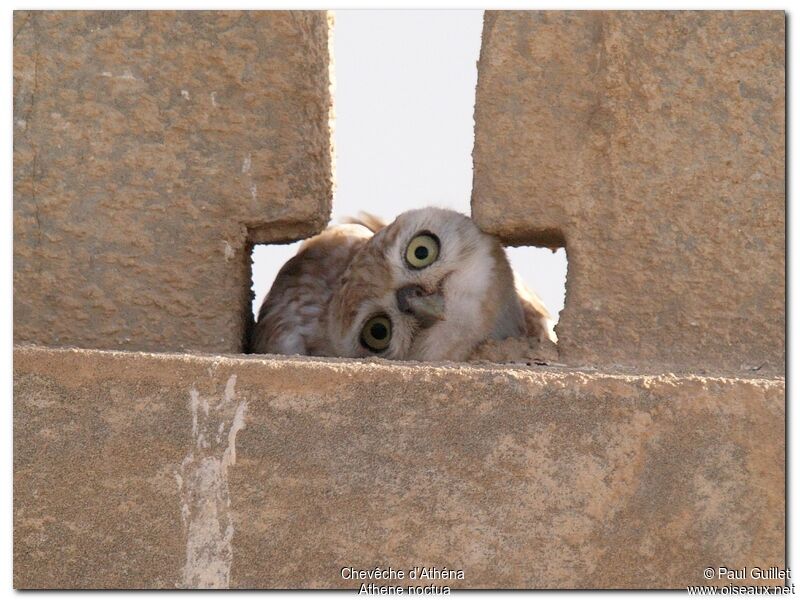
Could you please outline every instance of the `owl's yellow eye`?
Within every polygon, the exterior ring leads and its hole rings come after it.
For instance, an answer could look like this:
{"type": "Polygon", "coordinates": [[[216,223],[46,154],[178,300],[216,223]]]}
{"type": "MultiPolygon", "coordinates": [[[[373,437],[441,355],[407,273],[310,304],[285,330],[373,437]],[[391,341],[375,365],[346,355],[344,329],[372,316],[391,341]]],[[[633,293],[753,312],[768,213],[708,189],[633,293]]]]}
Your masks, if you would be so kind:
{"type": "Polygon", "coordinates": [[[370,318],[363,326],[361,334],[361,343],[369,349],[375,351],[381,351],[387,348],[390,342],[392,333],[391,322],[388,317],[382,315],[370,318]]]}
{"type": "Polygon", "coordinates": [[[437,260],[439,254],[440,246],[438,238],[432,234],[428,233],[422,233],[413,238],[406,249],[406,261],[413,269],[421,269],[428,266],[437,260]]]}

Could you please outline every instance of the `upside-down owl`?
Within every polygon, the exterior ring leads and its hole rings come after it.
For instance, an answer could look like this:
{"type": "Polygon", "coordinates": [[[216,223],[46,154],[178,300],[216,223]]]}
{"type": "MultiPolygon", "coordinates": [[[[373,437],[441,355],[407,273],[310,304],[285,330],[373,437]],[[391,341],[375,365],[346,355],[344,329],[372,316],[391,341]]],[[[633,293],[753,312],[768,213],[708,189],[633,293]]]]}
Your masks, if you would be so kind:
{"type": "Polygon", "coordinates": [[[353,223],[332,226],[302,244],[297,254],[283,266],[261,307],[252,337],[251,350],[256,353],[293,354],[346,357],[378,356],[389,359],[412,360],[465,360],[478,345],[485,341],[524,336],[555,340],[550,317],[540,299],[516,279],[499,240],[479,230],[470,218],[448,209],[424,208],[402,213],[389,226],[368,215],[353,223]]]}

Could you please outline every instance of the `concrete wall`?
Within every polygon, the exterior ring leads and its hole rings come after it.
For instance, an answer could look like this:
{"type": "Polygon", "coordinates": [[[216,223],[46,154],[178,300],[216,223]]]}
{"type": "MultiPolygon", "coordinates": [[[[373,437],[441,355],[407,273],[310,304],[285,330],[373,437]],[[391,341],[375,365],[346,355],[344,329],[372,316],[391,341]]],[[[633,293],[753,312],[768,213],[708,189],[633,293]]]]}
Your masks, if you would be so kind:
{"type": "Polygon", "coordinates": [[[329,24],[326,12],[16,12],[14,18],[14,341],[86,347],[149,350],[241,351],[250,308],[250,243],[293,240],[317,232],[327,224],[332,194],[329,69],[329,24]]]}
{"type": "Polygon", "coordinates": [[[448,582],[458,588],[676,588],[703,583],[705,566],[783,566],[785,525],[784,383],[780,380],[628,375],[569,370],[440,365],[417,366],[379,361],[241,358],[19,348],[15,353],[14,573],[16,587],[134,587],[355,588],[361,582],[341,579],[342,567],[408,569],[421,566],[464,570],[464,579],[448,582]]]}
{"type": "Polygon", "coordinates": [[[516,245],[566,245],[569,263],[566,303],[557,328],[561,360],[573,364],[613,365],[690,370],[783,372],[785,355],[785,15],[781,12],[531,12],[486,12],[480,61],[475,116],[473,215],[480,227],[516,245]]]}

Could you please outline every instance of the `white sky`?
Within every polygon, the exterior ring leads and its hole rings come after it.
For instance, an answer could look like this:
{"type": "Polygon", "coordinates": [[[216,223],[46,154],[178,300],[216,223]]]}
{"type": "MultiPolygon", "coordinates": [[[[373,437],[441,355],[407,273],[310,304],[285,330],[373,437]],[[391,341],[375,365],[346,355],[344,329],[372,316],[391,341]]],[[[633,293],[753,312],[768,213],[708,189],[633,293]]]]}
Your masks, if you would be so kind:
{"type": "MultiPolygon", "coordinates": [[[[473,112],[483,10],[336,10],[334,31],[336,187],[333,204],[333,222],[363,210],[392,221],[396,215],[409,209],[432,205],[448,207],[469,215],[472,180],[473,112]]],[[[554,254],[541,248],[508,248],[511,265],[539,295],[555,318],[563,307],[567,260],[563,249],[554,254]]],[[[298,244],[256,247],[253,254],[254,314],[260,305],[281,265],[296,253],[298,244]]]]}

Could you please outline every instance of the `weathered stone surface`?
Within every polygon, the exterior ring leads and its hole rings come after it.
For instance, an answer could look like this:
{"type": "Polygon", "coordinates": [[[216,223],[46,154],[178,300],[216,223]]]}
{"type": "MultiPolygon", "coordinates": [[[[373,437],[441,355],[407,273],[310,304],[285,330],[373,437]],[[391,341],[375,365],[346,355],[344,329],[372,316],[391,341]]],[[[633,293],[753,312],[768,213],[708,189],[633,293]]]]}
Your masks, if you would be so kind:
{"type": "Polygon", "coordinates": [[[572,364],[654,366],[678,369],[783,372],[785,353],[785,55],[785,15],[781,12],[532,12],[486,12],[477,91],[472,212],[480,227],[514,244],[559,245],[565,242],[569,261],[566,301],[557,329],[561,359],[572,364]]]}
{"type": "Polygon", "coordinates": [[[328,221],[331,198],[329,26],[326,12],[111,12],[15,12],[14,23],[14,330],[16,341],[103,348],[240,352],[250,308],[250,244],[300,238],[320,230],[328,221]]]}
{"type": "Polygon", "coordinates": [[[756,567],[784,566],[784,382],[780,379],[735,379],[664,375],[644,376],[537,369],[326,360],[148,354],[17,347],[14,360],[14,575],[16,588],[214,586],[288,588],[354,588],[360,584],[340,577],[342,567],[410,569],[414,566],[463,569],[465,579],[448,582],[459,588],[674,588],[704,583],[705,566],[756,567]]]}

